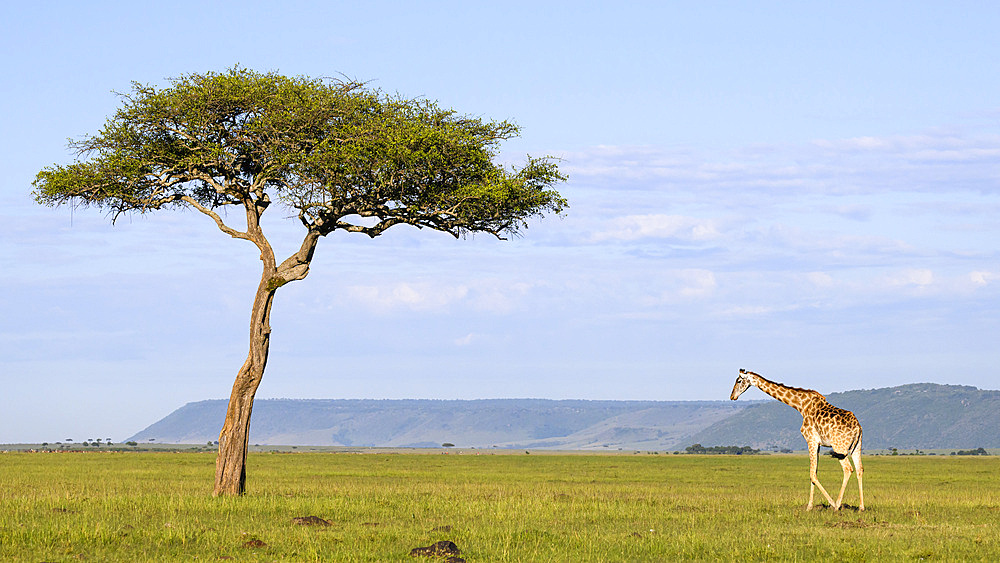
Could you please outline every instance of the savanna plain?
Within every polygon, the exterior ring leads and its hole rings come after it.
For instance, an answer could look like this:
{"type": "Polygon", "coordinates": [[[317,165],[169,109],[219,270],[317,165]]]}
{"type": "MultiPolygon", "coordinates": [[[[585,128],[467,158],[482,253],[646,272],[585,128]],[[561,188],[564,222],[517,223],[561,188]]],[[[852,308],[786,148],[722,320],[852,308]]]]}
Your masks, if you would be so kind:
{"type": "MultiPolygon", "coordinates": [[[[444,453],[251,453],[248,464],[248,494],[239,498],[212,498],[213,453],[106,452],[0,454],[0,561],[419,561],[409,551],[443,540],[454,541],[466,561],[644,561],[711,560],[997,560],[1000,556],[1000,458],[993,456],[864,456],[865,512],[857,511],[857,486],[852,476],[841,512],[822,505],[807,513],[808,459],[803,455],[703,456],[642,452],[610,455],[452,451],[444,453]],[[316,515],[330,525],[298,525],[293,518],[316,515]]],[[[822,457],[819,476],[833,495],[838,490],[842,471],[834,458],[822,457]]]]}

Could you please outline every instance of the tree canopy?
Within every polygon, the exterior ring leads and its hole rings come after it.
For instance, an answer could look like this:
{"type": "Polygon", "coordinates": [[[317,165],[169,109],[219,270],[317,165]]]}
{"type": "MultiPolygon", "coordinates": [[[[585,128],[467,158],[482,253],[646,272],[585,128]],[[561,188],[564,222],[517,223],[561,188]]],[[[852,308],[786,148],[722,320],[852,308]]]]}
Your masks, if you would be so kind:
{"type": "Polygon", "coordinates": [[[130,211],[145,212],[175,205],[188,205],[212,216],[222,228],[221,218],[212,211],[225,205],[243,205],[262,212],[275,200],[295,211],[306,229],[322,236],[339,229],[376,236],[397,223],[431,228],[457,235],[471,231],[489,232],[499,237],[517,233],[530,217],[549,212],[561,213],[567,201],[549,186],[564,179],[551,158],[530,158],[519,170],[493,164],[500,142],[518,135],[518,127],[506,121],[489,121],[463,116],[432,101],[385,94],[356,81],[283,76],[236,67],[224,73],[189,74],[173,80],[167,89],[134,83],[131,93],[122,94],[123,105],[98,134],[69,143],[85,160],[44,168],[34,181],[36,200],[49,206],[70,201],[106,208],[115,216],[130,211]]]}

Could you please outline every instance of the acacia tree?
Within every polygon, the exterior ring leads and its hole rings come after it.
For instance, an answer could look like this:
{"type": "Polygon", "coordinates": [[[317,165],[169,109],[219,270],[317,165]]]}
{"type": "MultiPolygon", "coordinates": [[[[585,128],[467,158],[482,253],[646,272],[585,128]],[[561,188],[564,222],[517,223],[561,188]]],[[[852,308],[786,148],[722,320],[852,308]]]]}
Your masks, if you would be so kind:
{"type": "Polygon", "coordinates": [[[238,66],[223,73],[190,74],[171,80],[164,89],[133,82],[131,91],[121,95],[121,106],[98,133],[69,143],[78,155],[74,163],[47,167],[33,181],[35,199],[43,205],[90,205],[106,210],[113,221],[123,213],[190,207],[209,217],[226,235],[253,243],[264,266],[251,309],[249,354],[236,377],[219,440],[214,495],[239,495],[245,491],[246,457],[253,400],[266,366],[270,337],[269,316],[276,291],[287,283],[306,278],[319,238],[340,230],[376,237],[394,225],[404,224],[446,232],[456,237],[482,231],[502,239],[527,227],[527,219],[550,212],[560,214],[568,203],[552,186],[564,179],[551,158],[529,158],[521,168],[493,164],[500,142],[517,136],[520,129],[507,121],[489,121],[463,116],[428,100],[388,95],[356,81],[283,76],[275,73],[258,73],[238,66]],[[305,230],[299,250],[279,261],[261,227],[261,217],[275,202],[292,212],[305,230]],[[219,209],[242,208],[246,224],[230,225],[219,209]]]}

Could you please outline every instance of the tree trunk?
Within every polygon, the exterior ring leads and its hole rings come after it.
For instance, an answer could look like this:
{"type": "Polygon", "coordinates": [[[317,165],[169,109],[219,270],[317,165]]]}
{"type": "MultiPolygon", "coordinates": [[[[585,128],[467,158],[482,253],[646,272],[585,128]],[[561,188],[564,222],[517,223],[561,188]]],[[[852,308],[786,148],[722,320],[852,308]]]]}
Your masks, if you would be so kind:
{"type": "Polygon", "coordinates": [[[270,312],[276,290],[284,284],[305,278],[319,237],[319,231],[312,229],[308,230],[299,250],[278,266],[273,250],[260,228],[259,218],[269,203],[265,197],[260,197],[255,204],[249,201],[246,205],[248,231],[237,237],[250,240],[258,247],[263,265],[262,275],[255,297],[250,319],[250,346],[247,358],[237,375],[232,391],[224,424],[219,437],[219,449],[216,464],[216,474],[213,495],[241,495],[245,492],[246,474],[246,461],[253,401],[267,364],[271,329],[269,324],[270,312]]]}
{"type": "Polygon", "coordinates": [[[251,415],[254,397],[263,375],[268,355],[270,330],[269,315],[276,287],[271,274],[266,269],[255,297],[250,326],[250,349],[246,360],[238,373],[232,391],[224,424],[219,437],[219,449],[216,464],[216,475],[213,495],[241,495],[245,492],[246,470],[246,461],[251,415]]]}

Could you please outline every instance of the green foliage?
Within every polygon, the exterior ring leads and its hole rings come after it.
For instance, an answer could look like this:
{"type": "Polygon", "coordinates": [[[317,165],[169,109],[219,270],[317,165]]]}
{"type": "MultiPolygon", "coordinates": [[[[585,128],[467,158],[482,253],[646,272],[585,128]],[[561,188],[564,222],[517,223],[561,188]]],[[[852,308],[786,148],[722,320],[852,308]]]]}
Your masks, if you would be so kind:
{"type": "Polygon", "coordinates": [[[166,89],[134,83],[131,92],[122,95],[122,106],[97,134],[69,143],[86,160],[44,168],[34,180],[36,200],[47,205],[75,202],[107,209],[114,215],[131,211],[143,212],[173,205],[191,205],[203,211],[226,205],[241,205],[258,215],[275,199],[296,211],[303,224],[322,236],[340,228],[376,236],[392,225],[403,223],[459,234],[468,231],[515,234],[530,217],[549,212],[560,213],[568,203],[550,186],[564,179],[551,158],[530,158],[522,168],[506,168],[493,164],[500,142],[518,135],[518,127],[506,121],[497,122],[462,116],[429,100],[390,96],[355,81],[288,77],[236,67],[224,73],[189,74],[172,80],[166,89]],[[379,219],[375,225],[351,219],[358,216],[379,219]]]}
{"type": "Polygon", "coordinates": [[[748,455],[759,454],[760,450],[754,449],[748,446],[721,446],[705,447],[700,444],[694,444],[685,448],[686,453],[691,454],[702,454],[731,455],[748,455]]]}
{"type": "Polygon", "coordinates": [[[956,452],[953,452],[953,455],[961,455],[959,456],[968,455],[990,455],[984,448],[981,447],[974,450],[960,450],[956,452]]]}
{"type": "MultiPolygon", "coordinates": [[[[245,498],[208,498],[205,484],[214,469],[212,453],[98,453],[0,455],[0,561],[175,561],[234,559],[246,561],[412,561],[409,550],[445,539],[455,541],[468,561],[873,560],[993,560],[1000,549],[1000,491],[995,479],[1000,463],[997,457],[878,457],[865,459],[866,512],[852,510],[857,497],[848,492],[845,511],[803,510],[808,487],[808,460],[803,456],[502,455],[410,454],[251,454],[248,464],[255,477],[245,498]],[[291,519],[313,515],[331,522],[331,526],[298,526],[291,519]]],[[[838,462],[822,457],[819,476],[840,481],[838,462]]]]}

